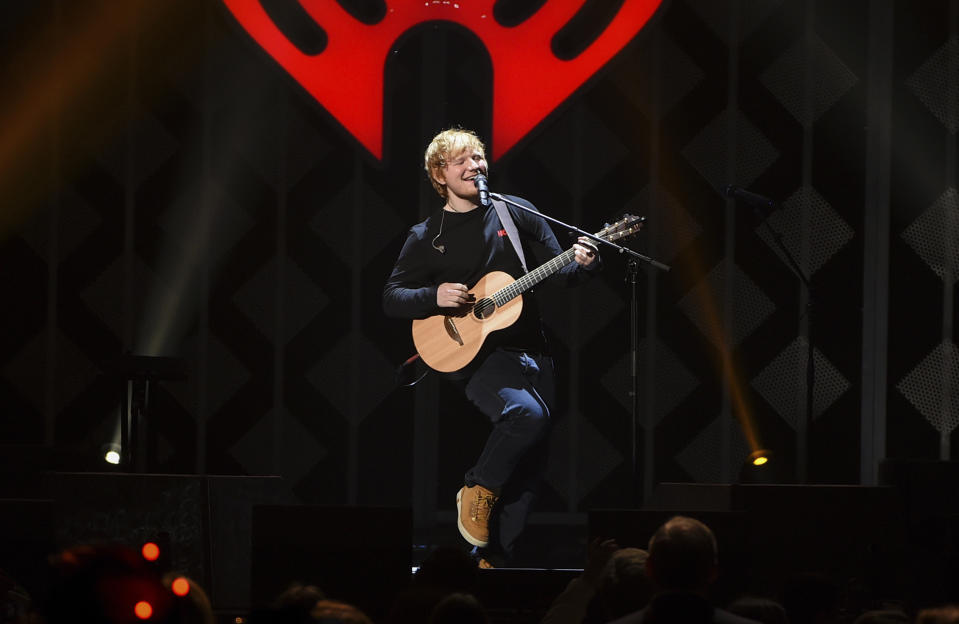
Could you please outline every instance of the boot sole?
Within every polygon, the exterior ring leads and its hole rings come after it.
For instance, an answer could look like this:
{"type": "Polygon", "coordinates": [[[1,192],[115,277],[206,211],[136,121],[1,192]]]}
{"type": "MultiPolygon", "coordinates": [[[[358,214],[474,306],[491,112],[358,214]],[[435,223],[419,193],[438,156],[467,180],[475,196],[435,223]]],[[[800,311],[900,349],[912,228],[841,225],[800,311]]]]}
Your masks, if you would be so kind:
{"type": "Polygon", "coordinates": [[[461,505],[462,489],[458,491],[456,496],[457,518],[457,525],[462,537],[469,543],[474,546],[482,548],[488,546],[489,542],[488,540],[484,542],[472,536],[466,529],[462,523],[461,516],[461,505]]]}

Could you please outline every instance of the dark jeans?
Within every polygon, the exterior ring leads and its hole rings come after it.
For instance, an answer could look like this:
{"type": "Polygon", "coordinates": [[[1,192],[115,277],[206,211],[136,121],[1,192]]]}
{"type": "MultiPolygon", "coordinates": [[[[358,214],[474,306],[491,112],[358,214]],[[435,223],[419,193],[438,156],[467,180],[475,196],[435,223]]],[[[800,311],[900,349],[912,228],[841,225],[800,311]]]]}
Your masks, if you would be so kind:
{"type": "Polygon", "coordinates": [[[555,394],[552,359],[546,356],[499,349],[490,354],[470,379],[465,388],[466,395],[491,421],[493,429],[477,462],[465,475],[465,483],[470,486],[478,484],[500,493],[500,499],[491,522],[491,546],[495,545],[508,557],[512,555],[516,541],[524,529],[546,466],[550,418],[555,394]]]}

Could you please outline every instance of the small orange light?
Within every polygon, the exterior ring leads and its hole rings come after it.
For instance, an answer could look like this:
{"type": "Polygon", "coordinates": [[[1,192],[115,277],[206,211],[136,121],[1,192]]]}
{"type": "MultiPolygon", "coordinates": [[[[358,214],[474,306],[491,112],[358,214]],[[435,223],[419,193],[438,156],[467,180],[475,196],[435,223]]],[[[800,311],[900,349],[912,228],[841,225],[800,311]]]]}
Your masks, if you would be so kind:
{"type": "Polygon", "coordinates": [[[171,588],[174,594],[178,596],[186,596],[190,590],[190,586],[189,582],[186,578],[182,577],[177,577],[172,583],[171,588]]]}
{"type": "Polygon", "coordinates": [[[141,551],[142,555],[146,560],[151,561],[155,561],[159,558],[160,552],[158,545],[152,542],[148,542],[143,545],[141,551]]]}
{"type": "Polygon", "coordinates": [[[759,456],[761,457],[756,457],[753,461],[754,466],[759,466],[763,465],[768,462],[768,457],[764,456],[759,456]]]}
{"type": "Polygon", "coordinates": [[[142,620],[149,619],[153,613],[153,609],[150,603],[146,601],[140,601],[135,604],[134,608],[134,612],[137,617],[142,620]]]}

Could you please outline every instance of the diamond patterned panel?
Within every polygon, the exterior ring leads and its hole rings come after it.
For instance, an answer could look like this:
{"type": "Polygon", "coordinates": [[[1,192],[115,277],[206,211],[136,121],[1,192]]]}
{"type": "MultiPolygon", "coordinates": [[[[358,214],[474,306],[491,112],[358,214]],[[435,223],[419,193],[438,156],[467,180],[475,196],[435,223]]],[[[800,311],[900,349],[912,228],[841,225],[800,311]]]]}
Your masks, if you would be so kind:
{"type": "Polygon", "coordinates": [[[577,501],[568,501],[576,505],[623,462],[623,457],[609,441],[585,418],[569,413],[566,418],[561,419],[556,425],[550,436],[550,445],[549,458],[545,478],[553,489],[560,493],[567,493],[569,489],[571,466],[575,466],[574,482],[577,501]],[[571,426],[575,421],[575,434],[577,442],[578,460],[574,462],[569,443],[571,426]]]}
{"type": "Polygon", "coordinates": [[[654,258],[665,263],[671,262],[688,245],[702,234],[703,229],[701,225],[672,194],[660,188],[656,202],[650,199],[650,189],[647,185],[627,204],[625,212],[635,214],[646,214],[649,218],[649,223],[643,230],[644,234],[640,241],[648,241],[647,248],[654,258]]]}
{"type": "Polygon", "coordinates": [[[937,431],[944,435],[948,435],[959,426],[959,349],[953,341],[943,341],[897,384],[897,388],[937,431]]]}
{"type": "MultiPolygon", "coordinates": [[[[275,74],[275,68],[256,55],[256,50],[241,44],[227,26],[226,30],[214,33],[204,41],[202,64],[196,63],[193,71],[182,71],[182,68],[163,66],[164,71],[170,70],[169,81],[178,87],[183,96],[189,99],[195,110],[215,115],[235,107],[241,102],[267,94],[268,86],[277,87],[276,82],[268,80],[270,76],[275,74]],[[250,62],[251,53],[256,62],[250,62]]],[[[209,26],[218,26],[220,22],[214,19],[209,26]]]]}
{"type": "Polygon", "coordinates": [[[70,188],[66,188],[59,196],[56,216],[57,222],[56,241],[58,258],[51,257],[50,222],[50,210],[39,212],[21,226],[20,235],[34,251],[48,263],[68,257],[87,237],[95,231],[102,221],[100,214],[70,188]]]}
{"type": "Polygon", "coordinates": [[[738,45],[758,28],[775,8],[780,4],[782,0],[715,0],[709,1],[689,0],[688,4],[702,18],[709,28],[729,46],[738,45]],[[729,22],[731,18],[736,20],[736,39],[730,40],[729,22]]]}
{"type": "MultiPolygon", "coordinates": [[[[645,338],[638,346],[638,381],[641,398],[645,381],[652,374],[655,391],[654,423],[658,423],[699,386],[700,382],[682,363],[672,350],[665,344],[657,340],[653,344],[655,351],[655,370],[651,371],[646,370],[646,360],[650,345],[645,338]]],[[[612,394],[628,413],[633,409],[630,395],[632,384],[630,376],[630,354],[626,352],[604,375],[601,380],[602,385],[612,394]]]]}
{"type": "Polygon", "coordinates": [[[340,340],[307,374],[307,379],[337,410],[340,414],[357,424],[373,411],[394,388],[394,367],[389,361],[365,336],[358,332],[351,332],[340,340]],[[355,374],[362,377],[361,387],[351,388],[351,382],[355,374]],[[350,368],[355,361],[362,369],[354,372],[350,368]]]}
{"type": "Polygon", "coordinates": [[[234,301],[239,309],[245,313],[265,337],[275,341],[277,327],[275,293],[277,286],[282,287],[281,295],[283,302],[282,306],[283,316],[281,326],[283,335],[278,338],[281,344],[287,343],[297,334],[322,310],[330,303],[329,297],[319,288],[318,284],[308,277],[292,259],[286,256],[281,259],[275,258],[265,265],[244,285],[240,288],[234,297],[234,301]],[[282,280],[279,276],[282,267],[282,280]]]}
{"type": "Polygon", "coordinates": [[[173,204],[158,217],[157,222],[167,235],[167,252],[174,258],[165,258],[160,264],[166,266],[179,266],[186,271],[192,271],[201,264],[199,258],[205,256],[212,263],[237,244],[255,224],[245,208],[239,205],[215,181],[206,179],[202,188],[191,188],[184,191],[173,204]]]}
{"type": "Polygon", "coordinates": [[[371,189],[364,187],[361,191],[363,195],[362,220],[363,224],[375,224],[375,226],[364,228],[358,236],[351,236],[354,231],[354,221],[356,181],[347,185],[333,198],[325,203],[310,221],[310,228],[344,263],[353,264],[359,259],[364,265],[368,263],[387,246],[394,243],[397,235],[407,229],[408,225],[401,221],[391,205],[371,189]],[[357,250],[353,247],[354,239],[358,238],[362,253],[358,258],[357,250]]]}
{"type": "MultiPolygon", "coordinates": [[[[768,217],[769,224],[775,230],[782,234],[782,242],[796,260],[802,266],[801,252],[803,227],[803,212],[808,210],[809,218],[808,235],[810,239],[810,264],[805,267],[810,274],[814,274],[832,257],[854,237],[854,231],[813,187],[802,186],[783,204],[783,208],[768,217]]],[[[757,229],[757,233],[782,260],[785,264],[789,264],[765,225],[760,225],[757,229]]]]}
{"type": "Polygon", "coordinates": [[[959,277],[959,225],[959,192],[954,188],[949,188],[902,233],[902,237],[940,278],[950,280],[954,285],[959,277]]]}
{"type": "Polygon", "coordinates": [[[264,84],[265,93],[234,105],[216,117],[215,125],[216,139],[219,143],[233,148],[234,159],[238,154],[264,180],[272,187],[279,190],[289,190],[332,152],[333,147],[313,123],[309,122],[298,108],[290,106],[274,91],[269,88],[275,85],[269,81],[264,84]]]}
{"type": "MultiPolygon", "coordinates": [[[[803,337],[798,337],[754,378],[752,385],[776,411],[795,431],[806,416],[803,407],[806,390],[806,369],[808,341],[803,337]]],[[[850,383],[825,357],[818,349],[814,349],[814,383],[813,418],[819,417],[849,389],[850,383]]]]}
{"type": "Polygon", "coordinates": [[[816,121],[858,82],[858,78],[829,47],[817,36],[813,35],[811,45],[812,67],[806,68],[806,43],[802,37],[778,59],[760,76],[760,80],[777,99],[798,121],[807,126],[811,125],[816,121]],[[805,94],[806,71],[809,72],[813,90],[812,97],[807,109],[805,94]]]}
{"type": "MultiPolygon", "coordinates": [[[[39,413],[43,413],[45,398],[45,371],[50,364],[47,357],[47,343],[50,337],[48,328],[36,336],[3,367],[3,377],[10,381],[39,413]]],[[[56,338],[55,409],[58,414],[74,399],[94,382],[100,373],[98,367],[93,364],[69,338],[57,330],[56,338]]]]}
{"type": "Polygon", "coordinates": [[[136,348],[139,352],[153,354],[168,353],[192,327],[196,316],[196,304],[202,273],[198,268],[207,265],[214,266],[253,226],[253,222],[244,210],[238,208],[213,182],[208,182],[204,190],[187,191],[156,220],[167,235],[159,246],[156,274],[148,286],[138,285],[145,297],[136,299],[142,303],[143,315],[137,315],[138,329],[136,348]]]}
{"type": "MultiPolygon", "coordinates": [[[[226,346],[211,334],[206,344],[207,351],[206,355],[207,369],[212,372],[208,376],[206,388],[207,407],[210,414],[214,414],[230,399],[236,394],[239,389],[251,379],[251,373],[226,346]]],[[[187,412],[195,414],[197,399],[200,393],[197,370],[190,370],[186,382],[165,384],[165,388],[187,412]]],[[[198,354],[198,344],[197,336],[192,336],[183,346],[181,352],[187,354],[198,354]]]]}
{"type": "Polygon", "coordinates": [[[125,128],[125,134],[106,146],[97,157],[99,163],[118,180],[132,187],[137,187],[166,161],[178,151],[179,144],[152,115],[146,114],[125,128]]]}
{"type": "Polygon", "coordinates": [[[951,133],[959,132],[959,82],[956,78],[959,73],[959,38],[953,36],[928,59],[905,81],[909,88],[951,133]]]}
{"type": "Polygon", "coordinates": [[[570,290],[562,287],[546,288],[539,292],[543,323],[551,330],[559,340],[572,349],[579,349],[590,342],[594,336],[622,312],[625,306],[624,297],[629,296],[622,292],[613,291],[603,279],[595,278],[570,290]],[[568,312],[571,297],[589,303],[579,307],[579,318],[575,328],[573,319],[568,312]]]}
{"type": "MultiPolygon", "coordinates": [[[[126,325],[122,295],[125,281],[126,261],[123,256],[118,256],[110,266],[98,276],[95,282],[82,292],[81,297],[103,322],[105,327],[119,334],[126,325]]],[[[162,283],[139,257],[134,257],[131,268],[132,274],[131,282],[132,286],[131,301],[134,310],[126,312],[139,320],[141,316],[140,312],[145,308],[144,303],[151,294],[157,296],[160,301],[175,301],[170,283],[162,283]]]]}
{"type": "MultiPolygon", "coordinates": [[[[722,262],[714,267],[707,276],[679,301],[678,306],[683,312],[718,349],[723,347],[722,333],[724,325],[722,295],[727,277],[725,273],[726,262],[722,262]]],[[[776,306],[749,277],[734,265],[732,296],[733,301],[732,322],[733,335],[729,337],[731,344],[737,345],[774,312],[776,306]]]]}
{"type": "Polygon", "coordinates": [[[610,128],[583,107],[580,113],[561,115],[549,127],[549,131],[539,134],[530,146],[531,156],[543,163],[546,170],[557,174],[556,181],[572,196],[577,189],[591,189],[617,165],[629,156],[630,151],[622,142],[629,137],[614,135],[610,128]],[[569,169],[571,154],[573,150],[588,157],[574,159],[578,167],[577,175],[571,175],[569,169]]]}
{"type": "Polygon", "coordinates": [[[309,473],[312,468],[327,457],[328,451],[315,438],[311,432],[285,410],[286,409],[273,410],[262,418],[233,446],[231,453],[250,475],[267,475],[278,474],[284,477],[288,483],[295,484],[309,473]],[[279,451],[274,459],[271,450],[276,429],[280,430],[279,451]]]}
{"type": "Polygon", "coordinates": [[[613,80],[618,88],[646,117],[653,119],[660,118],[674,107],[703,80],[705,74],[673,40],[665,31],[660,31],[657,37],[641,37],[639,41],[640,49],[638,53],[639,58],[646,59],[650,58],[655,54],[659,54],[660,66],[658,70],[665,79],[654,85],[649,79],[634,66],[629,66],[628,71],[618,71],[613,76],[613,80]],[[650,48],[658,43],[660,48],[657,52],[650,48]]]}
{"type": "Polygon", "coordinates": [[[694,168],[717,190],[728,184],[733,183],[745,187],[749,186],[779,158],[779,152],[759,130],[741,113],[724,111],[711,122],[687,145],[683,148],[682,153],[694,168]],[[727,172],[728,162],[727,158],[731,125],[734,133],[735,149],[735,167],[731,181],[727,172]]]}
{"type": "MultiPolygon", "coordinates": [[[[695,482],[708,483],[717,483],[725,481],[722,463],[722,418],[717,417],[695,437],[689,445],[676,456],[676,460],[685,471],[692,476],[695,482]]],[[[731,424],[729,458],[730,465],[728,466],[730,474],[738,475],[740,468],[751,451],[742,432],[733,419],[731,424]]]]}

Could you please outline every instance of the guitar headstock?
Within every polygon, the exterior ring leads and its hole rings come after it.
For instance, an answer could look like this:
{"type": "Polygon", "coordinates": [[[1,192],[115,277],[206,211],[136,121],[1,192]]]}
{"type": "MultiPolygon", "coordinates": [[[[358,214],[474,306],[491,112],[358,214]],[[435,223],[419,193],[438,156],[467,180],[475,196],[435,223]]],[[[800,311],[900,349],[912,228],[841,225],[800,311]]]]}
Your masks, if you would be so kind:
{"type": "Polygon", "coordinates": [[[643,226],[645,221],[645,217],[626,214],[623,218],[612,224],[607,226],[595,235],[605,240],[611,242],[630,236],[640,230],[643,226]]]}

